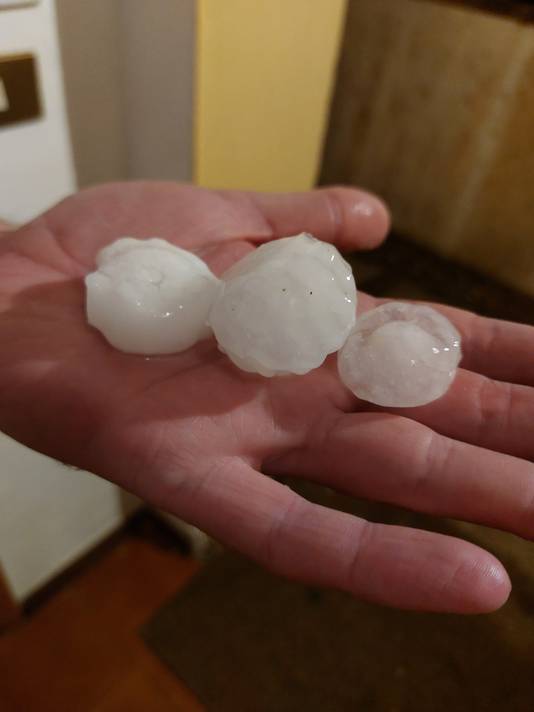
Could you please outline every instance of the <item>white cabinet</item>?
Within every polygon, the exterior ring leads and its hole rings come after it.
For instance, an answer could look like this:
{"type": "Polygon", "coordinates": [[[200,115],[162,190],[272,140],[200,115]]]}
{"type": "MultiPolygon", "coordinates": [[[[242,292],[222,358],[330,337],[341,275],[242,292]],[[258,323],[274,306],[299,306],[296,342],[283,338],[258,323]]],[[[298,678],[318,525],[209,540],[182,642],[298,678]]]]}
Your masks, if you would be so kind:
{"type": "Polygon", "coordinates": [[[0,434],[0,560],[15,597],[21,600],[90,549],[123,522],[126,513],[132,509],[132,501],[120,492],[116,487],[93,475],[71,469],[62,464],[28,449],[0,434]]]}
{"type": "MultiPolygon", "coordinates": [[[[117,488],[89,474],[70,470],[61,464],[31,451],[0,434],[0,561],[16,598],[23,598],[89,549],[124,520],[125,501],[117,488]]],[[[42,0],[38,4],[19,9],[2,9],[0,13],[0,55],[28,52],[36,56],[44,110],[42,119],[0,128],[0,216],[15,223],[27,220],[75,189],[75,183],[65,111],[53,0],[42,0]]]]}

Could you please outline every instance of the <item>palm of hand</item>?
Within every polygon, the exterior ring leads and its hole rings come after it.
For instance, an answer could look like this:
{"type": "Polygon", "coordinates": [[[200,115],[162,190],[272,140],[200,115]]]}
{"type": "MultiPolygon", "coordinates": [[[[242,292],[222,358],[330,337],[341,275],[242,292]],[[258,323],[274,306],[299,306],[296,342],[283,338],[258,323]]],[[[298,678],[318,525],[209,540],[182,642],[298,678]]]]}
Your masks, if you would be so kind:
{"type": "Polygon", "coordinates": [[[218,193],[168,184],[131,184],[100,187],[69,199],[38,220],[4,238],[0,248],[0,331],[2,338],[0,382],[0,424],[7,433],[34,448],[115,481],[150,502],[187,519],[281,574],[302,580],[344,588],[371,599],[400,606],[463,611],[492,609],[506,598],[510,584],[500,564],[486,552],[453,538],[403,528],[367,524],[357,518],[309,503],[263,473],[305,476],[348,492],[438,514],[480,521],[528,535],[534,531],[531,519],[534,485],[531,445],[526,434],[534,412],[534,370],[527,358],[534,342],[534,329],[482,320],[452,309],[448,312],[467,339],[466,365],[487,375],[462,370],[449,394],[433,405],[400,413],[375,409],[349,395],[337,378],[334,358],[304,377],[265,379],[240,373],[208,340],[177,356],[146,359],[116,352],[84,321],[83,275],[93,268],[95,252],[120,235],[161,236],[196,252],[218,273],[253,248],[253,243],[306,230],[347,247],[377,243],[385,226],[385,217],[358,192],[343,190],[288,196],[218,193]],[[503,348],[509,349],[508,363],[497,357],[503,348]]]}

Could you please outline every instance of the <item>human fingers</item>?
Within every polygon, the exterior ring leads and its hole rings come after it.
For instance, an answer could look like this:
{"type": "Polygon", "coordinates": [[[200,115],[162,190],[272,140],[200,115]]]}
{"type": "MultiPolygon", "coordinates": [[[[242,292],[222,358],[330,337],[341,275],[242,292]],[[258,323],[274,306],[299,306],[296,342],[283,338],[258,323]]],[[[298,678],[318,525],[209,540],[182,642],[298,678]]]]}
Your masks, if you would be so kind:
{"type": "Polygon", "coordinates": [[[249,242],[245,240],[236,240],[233,241],[202,246],[194,252],[206,262],[212,271],[218,276],[222,274],[234,264],[251,252],[255,251],[255,247],[249,242]]]}
{"type": "Polygon", "coordinates": [[[281,193],[264,193],[225,191],[225,196],[234,203],[243,205],[252,204],[261,214],[265,222],[265,234],[256,236],[265,239],[270,239],[296,234],[302,232],[310,232],[319,239],[334,243],[342,250],[367,249],[378,246],[384,239],[389,229],[390,221],[387,209],[383,202],[375,196],[362,190],[346,187],[328,187],[305,192],[281,193]]]}
{"type": "Polygon", "coordinates": [[[0,233],[4,232],[8,232],[15,227],[6,221],[0,218],[0,233]]]}
{"type": "MultiPolygon", "coordinates": [[[[534,386],[534,326],[484,317],[471,312],[446,305],[426,302],[414,302],[429,306],[439,311],[453,323],[462,336],[462,367],[494,379],[512,383],[534,386]]],[[[364,303],[367,309],[392,300],[370,298],[364,303]]]]}
{"type": "Polygon", "coordinates": [[[510,584],[502,565],[490,554],[466,542],[447,536],[401,527],[369,523],[351,515],[311,503],[280,483],[258,472],[247,462],[234,457],[217,459],[199,478],[182,477],[178,484],[169,476],[166,491],[161,493],[158,504],[198,526],[226,544],[253,558],[275,573],[298,581],[345,590],[363,599],[401,608],[468,613],[493,610],[503,604],[509,594],[510,584]]]}
{"type": "Polygon", "coordinates": [[[534,389],[527,386],[518,385],[495,380],[460,368],[450,389],[440,399],[421,407],[414,408],[388,409],[388,411],[420,422],[446,436],[499,452],[534,461],[534,440],[532,436],[532,424],[534,420],[534,389]]]}
{"type": "Polygon", "coordinates": [[[526,461],[461,442],[439,435],[427,427],[403,417],[390,414],[369,412],[330,417],[308,440],[307,445],[288,453],[269,463],[267,471],[278,471],[283,474],[310,478],[330,487],[357,496],[389,503],[434,515],[450,517],[480,523],[509,531],[534,540],[534,465],[526,461]]]}
{"type": "MultiPolygon", "coordinates": [[[[534,388],[528,386],[534,376],[531,354],[534,348],[534,327],[484,318],[464,311],[438,304],[429,304],[449,318],[462,333],[462,349],[465,355],[449,390],[439,399],[424,406],[413,408],[383,408],[365,403],[366,410],[393,413],[416,420],[447,436],[480,446],[534,461],[534,442],[531,435],[534,416],[534,388]],[[517,380],[513,382],[502,380],[506,375],[517,380]]],[[[377,299],[360,292],[358,310],[364,312],[390,300],[377,299]]],[[[362,411],[362,401],[353,398],[347,402],[345,410],[362,411]]]]}
{"type": "Polygon", "coordinates": [[[483,317],[470,312],[443,305],[434,305],[453,322],[462,335],[463,353],[463,367],[494,379],[524,385],[534,386],[534,326],[483,317]]]}

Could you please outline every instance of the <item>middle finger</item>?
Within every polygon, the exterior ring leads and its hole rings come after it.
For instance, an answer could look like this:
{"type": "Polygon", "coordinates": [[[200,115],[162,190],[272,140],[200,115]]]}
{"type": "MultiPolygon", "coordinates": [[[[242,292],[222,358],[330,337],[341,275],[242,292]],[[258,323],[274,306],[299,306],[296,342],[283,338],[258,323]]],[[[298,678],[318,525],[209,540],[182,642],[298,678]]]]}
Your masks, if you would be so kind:
{"type": "MultiPolygon", "coordinates": [[[[448,437],[495,451],[534,461],[534,388],[494,380],[470,371],[459,369],[455,379],[447,393],[439,399],[424,406],[412,408],[392,408],[384,409],[371,406],[370,409],[391,412],[417,421],[448,437]]],[[[361,411],[361,402],[355,407],[361,411]]]]}
{"type": "Polygon", "coordinates": [[[357,413],[328,418],[305,446],[291,451],[263,465],[267,474],[302,476],[351,495],[374,499],[434,515],[458,518],[504,529],[527,538],[534,538],[534,465],[520,459],[447,438],[416,422],[395,415],[383,413],[357,413]]]}

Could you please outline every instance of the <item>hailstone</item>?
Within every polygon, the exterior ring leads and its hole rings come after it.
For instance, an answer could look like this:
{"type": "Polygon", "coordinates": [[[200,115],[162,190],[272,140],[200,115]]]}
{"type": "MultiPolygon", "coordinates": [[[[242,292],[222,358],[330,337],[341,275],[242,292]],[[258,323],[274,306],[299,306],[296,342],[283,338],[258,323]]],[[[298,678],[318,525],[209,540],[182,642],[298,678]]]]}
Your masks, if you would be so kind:
{"type": "Polygon", "coordinates": [[[342,382],[359,398],[381,406],[394,407],[410,407],[424,405],[440,397],[446,392],[453,380],[461,357],[460,335],[448,319],[430,307],[397,302],[390,302],[368,312],[359,318],[354,329],[338,355],[338,368],[342,382]]]}
{"type": "Polygon", "coordinates": [[[241,369],[267,376],[286,374],[304,374],[322,364],[328,354],[335,352],[342,346],[354,325],[356,310],[356,288],[351,268],[334,246],[304,233],[264,244],[238,262],[223,275],[220,291],[208,318],[220,348],[241,369]]]}
{"type": "Polygon", "coordinates": [[[219,281],[211,272],[205,263],[193,254],[158,238],[143,240],[125,237],[117,240],[99,252],[96,258],[97,269],[85,278],[87,316],[89,323],[98,329],[111,345],[124,352],[147,355],[168,354],[184,351],[211,333],[207,323],[208,314],[218,290],[219,281]]]}

